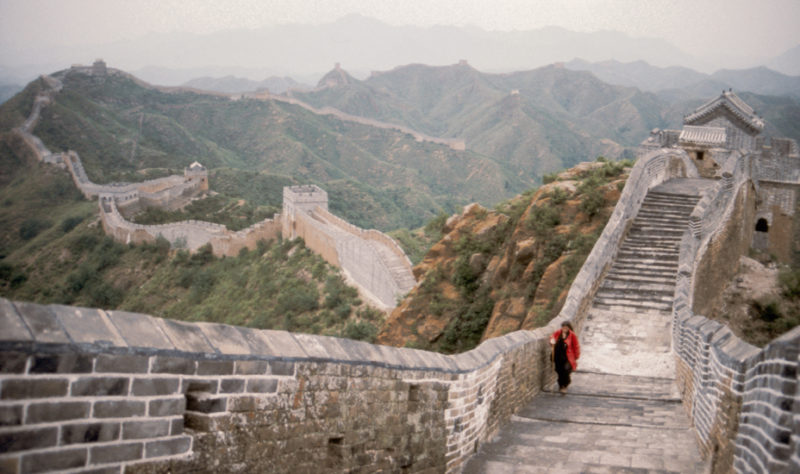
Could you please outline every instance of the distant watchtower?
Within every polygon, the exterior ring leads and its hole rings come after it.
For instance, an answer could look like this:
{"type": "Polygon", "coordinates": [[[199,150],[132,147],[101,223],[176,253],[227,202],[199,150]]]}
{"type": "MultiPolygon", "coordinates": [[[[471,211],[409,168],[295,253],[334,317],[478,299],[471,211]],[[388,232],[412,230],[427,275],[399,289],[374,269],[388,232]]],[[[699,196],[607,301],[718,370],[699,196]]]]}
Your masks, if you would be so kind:
{"type": "Polygon", "coordinates": [[[202,189],[204,191],[208,191],[209,187],[208,182],[208,172],[206,168],[201,164],[196,161],[184,169],[184,176],[187,181],[199,181],[199,189],[202,189]]]}
{"type": "Polygon", "coordinates": [[[96,59],[91,68],[91,74],[94,76],[107,76],[107,67],[105,62],[101,59],[96,59]]]}
{"type": "Polygon", "coordinates": [[[290,239],[297,237],[294,227],[295,216],[299,212],[307,213],[313,211],[317,206],[328,211],[328,197],[327,192],[315,185],[297,185],[299,186],[284,187],[283,192],[283,207],[282,212],[283,230],[283,238],[290,239]]]}

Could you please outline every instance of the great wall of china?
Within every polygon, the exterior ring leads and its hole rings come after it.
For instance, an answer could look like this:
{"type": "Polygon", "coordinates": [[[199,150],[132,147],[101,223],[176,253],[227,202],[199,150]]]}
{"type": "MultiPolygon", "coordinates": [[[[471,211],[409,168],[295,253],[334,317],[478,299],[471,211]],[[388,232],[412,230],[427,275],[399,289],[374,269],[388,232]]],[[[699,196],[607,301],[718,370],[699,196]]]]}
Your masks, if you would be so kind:
{"type": "MultiPolygon", "coordinates": [[[[62,166],[69,171],[75,184],[87,199],[98,198],[103,228],[107,234],[123,244],[151,242],[162,236],[173,246],[194,251],[208,244],[216,256],[236,256],[242,248],[254,249],[259,240],[272,240],[282,235],[286,238],[302,237],[309,248],[323,256],[329,263],[342,269],[345,275],[374,305],[384,309],[394,308],[398,299],[415,285],[410,261],[401,248],[393,239],[376,230],[363,230],[344,221],[328,212],[327,194],[318,187],[312,187],[325,199],[315,201],[313,206],[293,205],[293,197],[300,196],[303,186],[284,189],[284,207],[282,213],[235,232],[222,225],[199,221],[187,221],[158,225],[144,225],[133,223],[126,218],[147,207],[174,209],[182,207],[195,197],[209,190],[207,170],[197,161],[186,168],[182,177],[176,175],[144,182],[100,185],[90,181],[76,151],[53,154],[33,132],[43,107],[52,102],[63,86],[56,77],[42,76],[49,88],[36,97],[31,114],[22,126],[13,130],[25,140],[41,161],[62,166]],[[303,229],[298,234],[296,227],[303,229]]],[[[92,68],[73,67],[69,72],[102,76],[119,73],[98,61],[92,68]]]]}
{"type": "MultiPolygon", "coordinates": [[[[413,349],[379,346],[343,339],[204,323],[185,323],[124,312],[0,300],[0,469],[4,472],[40,472],[50,470],[121,472],[339,472],[355,470],[402,472],[482,472],[514,466],[558,466],[562,469],[642,470],[736,472],[799,472],[800,466],[800,328],[795,328],[760,350],[738,339],[727,327],[703,317],[703,307],[733,275],[738,257],[754,243],[781,252],[788,246],[779,229],[794,214],[800,184],[796,143],[777,140],[766,146],[755,131],[752,147],[733,149],[726,147],[738,123],[686,123],[718,138],[704,143],[695,131],[657,131],[646,141],[607,226],[577,276],[559,316],[544,328],[512,333],[485,341],[472,351],[450,356],[413,349]],[[621,335],[611,320],[616,312],[632,316],[623,326],[640,339],[626,339],[620,357],[632,364],[640,354],[672,362],[657,365],[658,383],[677,384],[687,424],[684,428],[665,424],[664,411],[652,429],[624,419],[584,424],[526,417],[540,406],[558,414],[595,399],[580,393],[563,397],[547,393],[554,379],[548,338],[563,320],[573,321],[584,339],[586,364],[615,344],[596,344],[600,333],[621,335]],[[682,188],[697,197],[678,239],[674,294],[663,302],[668,309],[624,310],[632,299],[600,297],[604,277],[626,257],[622,245],[640,230],[638,220],[651,205],[646,197],[682,188]],[[508,427],[542,427],[547,439],[530,435],[510,452],[495,447],[494,438],[513,439],[508,427]],[[635,433],[623,442],[593,437],[596,453],[578,439],[583,428],[635,433]],[[655,347],[653,335],[638,334],[648,318],[668,329],[664,346],[655,347]],[[658,450],[658,444],[675,445],[676,435],[690,438],[674,455],[658,450]],[[691,458],[694,449],[703,456],[675,465],[675,458],[691,458]],[[556,464],[572,455],[581,457],[573,464],[556,464]],[[557,436],[560,425],[570,428],[565,436],[557,436]],[[599,311],[606,304],[617,311],[599,311]]],[[[611,410],[599,403],[593,410],[619,416],[624,405],[640,419],[655,406],[652,392],[633,391],[611,410]]],[[[739,106],[734,97],[722,95],[709,114],[715,120],[739,106]]],[[[577,372],[574,379],[594,381],[614,374],[577,372]]],[[[663,342],[663,328],[654,334],[663,342]]],[[[606,394],[600,400],[618,400],[606,394]]]]}

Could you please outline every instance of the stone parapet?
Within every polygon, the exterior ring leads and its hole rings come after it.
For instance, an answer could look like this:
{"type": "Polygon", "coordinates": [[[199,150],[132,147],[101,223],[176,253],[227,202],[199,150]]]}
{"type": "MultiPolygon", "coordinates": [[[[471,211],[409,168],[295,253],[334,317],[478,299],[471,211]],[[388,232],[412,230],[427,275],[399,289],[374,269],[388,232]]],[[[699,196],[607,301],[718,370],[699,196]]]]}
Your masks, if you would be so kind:
{"type": "Polygon", "coordinates": [[[687,412],[693,421],[701,452],[711,457],[713,472],[795,472],[800,470],[798,459],[798,406],[800,402],[798,387],[800,328],[796,328],[760,350],[738,338],[726,326],[694,313],[698,304],[694,294],[702,294],[703,302],[714,297],[714,280],[725,280],[707,276],[709,269],[727,274],[733,274],[739,254],[748,248],[753,213],[752,190],[754,186],[751,156],[737,156],[725,163],[721,179],[704,196],[693,211],[690,228],[681,240],[679,267],[673,310],[673,346],[677,363],[676,377],[687,412]]]}
{"type": "Polygon", "coordinates": [[[186,323],[127,312],[13,302],[0,298],[0,464],[5,472],[35,472],[64,469],[96,469],[132,472],[181,472],[210,469],[272,472],[374,470],[413,472],[459,472],[464,461],[520,407],[531,400],[550,378],[547,336],[554,328],[517,332],[485,342],[471,352],[450,356],[413,349],[378,346],[351,340],[205,323],[186,323]]]}

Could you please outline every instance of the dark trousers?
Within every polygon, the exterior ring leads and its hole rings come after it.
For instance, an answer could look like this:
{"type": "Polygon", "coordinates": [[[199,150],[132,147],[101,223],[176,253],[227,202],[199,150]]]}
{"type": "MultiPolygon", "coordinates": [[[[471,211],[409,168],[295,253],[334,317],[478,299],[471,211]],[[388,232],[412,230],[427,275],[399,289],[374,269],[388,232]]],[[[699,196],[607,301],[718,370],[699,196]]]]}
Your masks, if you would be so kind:
{"type": "Polygon", "coordinates": [[[558,375],[558,382],[559,388],[565,388],[569,385],[571,381],[570,376],[572,370],[569,362],[565,362],[561,364],[557,364],[556,370],[558,375]]]}

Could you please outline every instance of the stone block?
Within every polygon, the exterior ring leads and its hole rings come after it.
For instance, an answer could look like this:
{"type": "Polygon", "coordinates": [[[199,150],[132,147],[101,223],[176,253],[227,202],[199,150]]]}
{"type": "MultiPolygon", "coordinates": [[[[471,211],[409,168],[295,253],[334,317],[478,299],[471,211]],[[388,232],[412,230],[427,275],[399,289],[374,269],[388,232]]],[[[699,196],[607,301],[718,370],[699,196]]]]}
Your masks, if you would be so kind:
{"type": "Polygon", "coordinates": [[[125,440],[151,438],[162,437],[169,436],[171,421],[164,419],[157,420],[127,421],[122,423],[122,439],[125,440]]]}
{"type": "Polygon", "coordinates": [[[235,368],[234,373],[238,375],[264,375],[268,373],[269,367],[268,361],[258,360],[237,360],[235,363],[235,368]]]}
{"type": "Polygon", "coordinates": [[[128,395],[129,383],[129,379],[125,377],[84,377],[72,382],[70,392],[73,397],[90,396],[124,396],[128,395]]]}
{"type": "Polygon", "coordinates": [[[214,394],[218,392],[219,381],[215,379],[193,379],[183,378],[181,391],[182,393],[193,392],[202,392],[214,394]]]}
{"type": "Polygon", "coordinates": [[[175,418],[171,421],[170,426],[170,436],[176,436],[184,434],[184,417],[178,417],[180,418],[175,418]]]}
{"type": "Polygon", "coordinates": [[[32,333],[36,342],[40,343],[69,344],[71,340],[60,324],[55,315],[48,307],[31,303],[17,302],[15,305],[19,313],[32,333]]]}
{"type": "Polygon", "coordinates": [[[234,361],[227,360],[225,361],[201,360],[197,362],[197,375],[230,375],[234,373],[234,361]]]}
{"type": "Polygon", "coordinates": [[[68,380],[63,378],[53,379],[32,379],[10,379],[4,380],[0,386],[0,399],[7,400],[13,400],[43,398],[58,397],[66,396],[69,388],[69,384],[68,380]]]}
{"type": "Polygon", "coordinates": [[[172,343],[156,322],[156,318],[143,314],[120,311],[109,311],[107,313],[111,322],[118,330],[127,343],[129,347],[169,350],[175,349],[172,343]]]}
{"type": "Polygon", "coordinates": [[[220,383],[220,393],[240,393],[244,391],[245,383],[244,379],[223,379],[220,383]]]}
{"type": "Polygon", "coordinates": [[[148,415],[152,417],[159,417],[175,415],[182,415],[186,408],[186,398],[182,396],[179,398],[175,398],[151,400],[149,403],[148,415]]]}
{"type": "Polygon", "coordinates": [[[0,298],[0,341],[27,342],[33,341],[33,336],[26,326],[21,317],[18,313],[12,302],[4,298],[0,298]]]}
{"type": "Polygon", "coordinates": [[[215,350],[209,343],[200,328],[193,324],[178,321],[163,319],[154,319],[155,322],[166,335],[177,350],[190,353],[201,353],[216,354],[215,350]]]}
{"type": "Polygon", "coordinates": [[[95,401],[93,411],[93,417],[98,418],[123,418],[145,416],[146,402],[135,400],[111,400],[109,401],[95,401]]]}
{"type": "Polygon", "coordinates": [[[259,393],[273,393],[277,391],[277,387],[278,383],[277,379],[249,379],[247,382],[246,392],[259,393]]]}
{"type": "Polygon", "coordinates": [[[131,392],[133,396],[146,396],[169,395],[179,393],[179,380],[176,378],[138,378],[133,381],[131,392]]]}
{"type": "Polygon", "coordinates": [[[274,360],[268,361],[268,367],[267,374],[274,375],[289,376],[293,376],[295,373],[295,363],[293,362],[274,360]]]}
{"type": "Polygon", "coordinates": [[[0,432],[0,453],[6,453],[45,448],[55,446],[58,440],[58,427],[53,426],[44,428],[35,428],[0,432]]]}
{"type": "Polygon", "coordinates": [[[61,429],[60,442],[61,445],[112,441],[119,439],[120,431],[120,422],[94,422],[92,423],[80,423],[63,425],[61,429]]]}
{"type": "Polygon", "coordinates": [[[96,359],[95,372],[102,373],[147,373],[149,368],[149,357],[145,356],[99,354],[96,359]]]}
{"type": "Polygon", "coordinates": [[[15,373],[20,374],[26,372],[28,358],[28,354],[19,352],[8,351],[3,353],[3,355],[0,359],[0,374],[4,374],[15,373]]]}
{"type": "Polygon", "coordinates": [[[198,322],[197,325],[203,332],[207,339],[216,350],[222,354],[245,355],[250,355],[250,350],[249,345],[239,330],[234,326],[212,323],[198,322]]]}
{"type": "Polygon", "coordinates": [[[25,420],[26,424],[45,423],[58,421],[89,418],[91,406],[90,402],[57,401],[59,402],[32,403],[28,406],[25,420]]]}
{"type": "Polygon", "coordinates": [[[144,453],[144,444],[140,442],[135,443],[120,444],[104,446],[93,446],[90,450],[89,464],[95,464],[118,463],[129,461],[137,460],[142,458],[144,453]]]}
{"type": "Polygon", "coordinates": [[[186,410],[191,411],[195,411],[203,413],[213,413],[224,412],[226,408],[227,397],[217,397],[201,392],[190,392],[186,394],[186,410]]]}
{"type": "Polygon", "coordinates": [[[23,412],[23,405],[6,405],[4,406],[0,406],[0,427],[9,426],[16,426],[22,424],[23,412]]]}
{"type": "Polygon", "coordinates": [[[259,330],[243,328],[238,328],[248,342],[250,346],[252,354],[277,357],[292,358],[307,358],[308,354],[304,351],[302,347],[292,334],[286,331],[272,330],[259,330]]]}
{"type": "Polygon", "coordinates": [[[156,356],[152,360],[151,373],[165,373],[174,374],[193,375],[196,370],[196,361],[192,359],[178,357],[156,356]]]}
{"type": "Polygon", "coordinates": [[[63,470],[80,468],[85,466],[88,458],[88,452],[86,448],[75,448],[73,449],[62,449],[55,451],[49,451],[45,452],[28,454],[23,456],[21,464],[22,472],[29,473],[47,472],[63,470]]]}
{"type": "Polygon", "coordinates": [[[168,439],[148,442],[145,446],[145,457],[147,458],[178,455],[188,452],[191,447],[192,438],[189,436],[183,435],[185,436],[172,437],[168,439]]]}
{"type": "Polygon", "coordinates": [[[125,341],[101,310],[61,305],[50,305],[51,309],[56,315],[71,339],[76,343],[97,345],[105,347],[127,347],[125,341]]]}
{"type": "Polygon", "coordinates": [[[93,357],[86,354],[66,353],[60,354],[36,354],[31,357],[31,361],[29,373],[33,374],[54,373],[91,373],[93,369],[93,357]]]}

